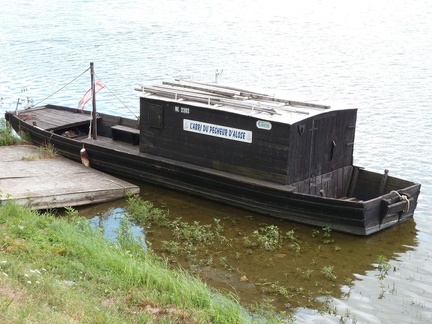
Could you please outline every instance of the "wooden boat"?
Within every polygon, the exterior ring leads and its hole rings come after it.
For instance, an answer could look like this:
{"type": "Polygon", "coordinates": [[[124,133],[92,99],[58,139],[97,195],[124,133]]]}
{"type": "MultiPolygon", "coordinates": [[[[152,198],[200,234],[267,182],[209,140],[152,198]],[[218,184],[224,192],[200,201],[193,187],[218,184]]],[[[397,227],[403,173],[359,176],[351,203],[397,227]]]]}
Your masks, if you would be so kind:
{"type": "Polygon", "coordinates": [[[140,104],[140,117],[136,120],[96,112],[93,94],[93,112],[78,109],[52,105],[29,108],[21,111],[7,112],[5,116],[16,131],[28,133],[35,144],[44,145],[51,142],[59,154],[78,161],[82,160],[80,153],[84,147],[92,167],[110,173],[167,187],[264,214],[353,234],[368,235],[405,221],[413,216],[420,190],[420,184],[390,176],[386,170],[382,175],[353,165],[353,149],[357,109],[337,109],[327,106],[282,99],[251,91],[216,84],[185,81],[176,81],[154,86],[141,86],[137,88],[140,104]]]}

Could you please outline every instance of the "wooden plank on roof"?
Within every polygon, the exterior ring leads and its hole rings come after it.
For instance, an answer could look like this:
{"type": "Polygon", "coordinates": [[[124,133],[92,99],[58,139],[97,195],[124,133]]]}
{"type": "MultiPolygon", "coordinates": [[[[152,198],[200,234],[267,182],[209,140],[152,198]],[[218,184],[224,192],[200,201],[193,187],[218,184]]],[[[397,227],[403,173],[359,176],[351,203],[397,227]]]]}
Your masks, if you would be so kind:
{"type": "Polygon", "coordinates": [[[233,91],[238,92],[237,96],[245,98],[259,99],[265,101],[284,103],[293,106],[313,108],[322,109],[330,109],[330,106],[326,105],[297,101],[279,98],[266,94],[248,90],[229,86],[223,85],[188,81],[191,83],[208,86],[212,88],[223,89],[223,91],[233,91]]]}
{"type": "Polygon", "coordinates": [[[288,100],[277,98],[273,98],[272,101],[280,102],[284,102],[290,105],[290,106],[303,107],[311,108],[324,109],[330,109],[331,107],[327,105],[325,105],[310,103],[302,102],[298,101],[288,100]]]}
{"type": "Polygon", "coordinates": [[[272,107],[260,105],[258,102],[244,101],[235,100],[231,99],[221,99],[222,103],[232,107],[247,109],[251,111],[257,111],[264,112],[268,113],[272,115],[276,114],[280,114],[274,109],[277,107],[272,107]]]}
{"type": "Polygon", "coordinates": [[[176,100],[180,100],[180,99],[192,101],[209,104],[219,104],[221,97],[213,94],[200,91],[189,91],[182,88],[178,88],[158,86],[151,86],[149,87],[144,87],[143,90],[150,93],[160,96],[165,97],[176,100]]]}
{"type": "Polygon", "coordinates": [[[310,115],[310,109],[330,109],[330,106],[318,104],[302,102],[273,97],[262,93],[255,92],[233,87],[207,83],[181,80],[177,80],[177,82],[165,82],[161,85],[144,86],[139,90],[151,93],[160,96],[177,100],[181,99],[209,104],[216,104],[219,102],[238,108],[252,109],[271,113],[276,114],[277,110],[271,111],[271,109],[280,109],[294,113],[310,115]]]}
{"type": "Polygon", "coordinates": [[[303,107],[311,108],[324,109],[330,109],[330,106],[329,106],[318,104],[304,102],[291,100],[280,98],[274,97],[267,95],[262,95],[258,93],[253,93],[255,94],[251,94],[251,98],[255,99],[256,100],[262,100],[262,102],[272,102],[283,103],[290,106],[295,106],[300,108],[303,107]]]}
{"type": "Polygon", "coordinates": [[[163,82],[163,84],[169,85],[177,87],[182,87],[197,90],[199,90],[219,95],[228,97],[232,97],[241,94],[237,91],[235,91],[227,89],[223,89],[216,87],[215,87],[208,85],[201,84],[184,81],[179,81],[181,82],[163,82]]]}
{"type": "MultiPolygon", "coordinates": [[[[284,103],[293,106],[303,106],[311,108],[328,109],[331,107],[327,105],[316,104],[298,101],[284,99],[282,98],[277,98],[264,93],[257,92],[235,87],[225,85],[200,82],[186,81],[194,84],[205,85],[214,88],[224,89],[225,91],[230,90],[238,92],[240,97],[247,97],[255,99],[260,99],[266,101],[270,101],[284,103]]],[[[181,80],[178,81],[187,82],[182,80],[181,80]]]]}
{"type": "Polygon", "coordinates": [[[170,86],[164,84],[160,85],[153,85],[152,88],[174,93],[188,95],[195,96],[193,95],[205,97],[221,98],[225,96],[222,96],[217,94],[202,90],[192,89],[180,87],[170,86]]]}
{"type": "MultiPolygon", "coordinates": [[[[198,84],[210,86],[216,88],[235,91],[239,93],[239,96],[256,98],[260,96],[263,98],[267,97],[271,97],[270,96],[266,94],[253,91],[240,88],[231,86],[214,83],[209,83],[192,81],[188,81],[188,82],[198,84]]],[[[178,81],[182,81],[184,80],[180,80],[178,81]]]]}

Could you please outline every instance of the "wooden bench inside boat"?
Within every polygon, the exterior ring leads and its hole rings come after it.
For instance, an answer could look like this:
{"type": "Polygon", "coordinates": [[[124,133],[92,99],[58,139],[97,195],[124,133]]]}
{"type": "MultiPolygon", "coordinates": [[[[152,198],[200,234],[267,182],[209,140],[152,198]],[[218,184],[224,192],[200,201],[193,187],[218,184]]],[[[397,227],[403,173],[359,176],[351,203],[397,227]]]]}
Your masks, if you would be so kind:
{"type": "Polygon", "coordinates": [[[115,125],[111,127],[112,135],[113,140],[122,140],[127,142],[131,142],[134,146],[139,144],[140,130],[135,128],[123,125],[115,125]]]}

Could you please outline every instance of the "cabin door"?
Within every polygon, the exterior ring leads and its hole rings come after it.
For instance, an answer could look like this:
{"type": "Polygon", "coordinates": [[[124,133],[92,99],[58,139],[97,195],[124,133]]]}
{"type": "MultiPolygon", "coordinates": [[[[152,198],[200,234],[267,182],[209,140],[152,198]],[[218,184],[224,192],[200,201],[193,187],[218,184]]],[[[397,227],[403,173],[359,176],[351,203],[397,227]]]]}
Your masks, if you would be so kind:
{"type": "Polygon", "coordinates": [[[322,184],[317,182],[316,176],[318,176],[331,171],[332,167],[333,150],[335,149],[333,140],[335,139],[335,120],[334,116],[326,116],[326,117],[313,120],[311,130],[310,128],[311,136],[309,162],[309,194],[318,194],[322,184]]]}

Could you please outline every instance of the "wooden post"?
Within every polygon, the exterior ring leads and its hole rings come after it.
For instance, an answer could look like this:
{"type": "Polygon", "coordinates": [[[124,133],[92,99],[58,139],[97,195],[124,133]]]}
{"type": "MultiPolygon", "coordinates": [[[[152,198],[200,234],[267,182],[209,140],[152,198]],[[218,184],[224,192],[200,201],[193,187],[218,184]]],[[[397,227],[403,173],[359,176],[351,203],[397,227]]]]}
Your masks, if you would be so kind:
{"type": "Polygon", "coordinates": [[[380,189],[380,193],[382,196],[385,192],[385,189],[388,177],[389,170],[386,169],[384,172],[381,182],[380,189]]]}
{"type": "Polygon", "coordinates": [[[19,114],[18,109],[19,104],[20,102],[20,98],[17,99],[16,109],[15,112],[17,116],[19,114]]]}
{"type": "Polygon", "coordinates": [[[355,193],[355,188],[356,186],[359,173],[359,168],[355,167],[354,166],[354,171],[351,179],[350,188],[348,192],[347,198],[348,197],[353,197],[354,191],[355,193]]]}
{"type": "Polygon", "coordinates": [[[310,150],[309,155],[310,153],[309,160],[309,168],[308,172],[309,178],[309,189],[308,193],[311,194],[311,189],[312,183],[311,179],[316,176],[315,172],[312,172],[312,168],[314,163],[314,158],[315,152],[314,148],[315,142],[316,132],[314,132],[318,129],[316,126],[316,119],[312,120],[312,128],[308,131],[311,131],[311,135],[310,150]]]}
{"type": "Polygon", "coordinates": [[[95,90],[94,71],[94,64],[92,61],[90,64],[91,81],[92,101],[92,136],[93,140],[97,140],[97,114],[96,105],[95,90]]]}

